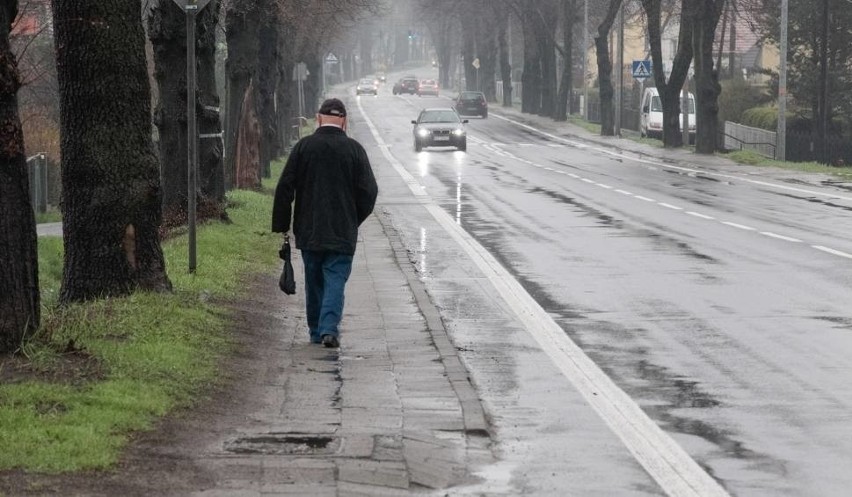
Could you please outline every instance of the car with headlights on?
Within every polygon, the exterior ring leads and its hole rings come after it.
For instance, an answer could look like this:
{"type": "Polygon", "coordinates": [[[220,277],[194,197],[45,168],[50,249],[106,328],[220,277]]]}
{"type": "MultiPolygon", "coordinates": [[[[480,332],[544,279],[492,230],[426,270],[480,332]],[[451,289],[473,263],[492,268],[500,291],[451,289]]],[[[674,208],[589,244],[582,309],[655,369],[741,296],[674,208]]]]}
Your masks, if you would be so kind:
{"type": "Polygon", "coordinates": [[[420,152],[423,148],[435,146],[454,147],[462,151],[466,151],[467,143],[465,125],[468,121],[462,120],[452,108],[429,108],[421,111],[417,119],[412,121],[415,151],[420,152]]]}
{"type": "Polygon", "coordinates": [[[361,79],[356,87],[356,95],[363,95],[367,94],[376,96],[378,93],[378,88],[376,84],[373,79],[361,79]]]}

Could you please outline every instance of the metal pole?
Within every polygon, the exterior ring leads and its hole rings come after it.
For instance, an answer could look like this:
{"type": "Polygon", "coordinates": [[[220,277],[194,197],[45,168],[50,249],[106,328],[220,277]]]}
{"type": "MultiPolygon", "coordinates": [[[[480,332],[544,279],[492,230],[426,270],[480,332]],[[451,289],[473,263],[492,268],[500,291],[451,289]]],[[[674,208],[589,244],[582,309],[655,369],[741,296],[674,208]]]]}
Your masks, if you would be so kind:
{"type": "Polygon", "coordinates": [[[583,104],[582,115],[585,120],[588,120],[588,97],[587,74],[587,61],[589,44],[588,33],[589,0],[585,0],[584,5],[584,22],[582,67],[583,93],[583,104]]]}
{"type": "Polygon", "coordinates": [[[776,159],[782,161],[786,161],[786,114],[787,92],[787,68],[788,22],[788,0],[782,0],[781,5],[780,48],[780,64],[779,77],[778,100],[779,113],[777,122],[776,145],[776,159]]]}
{"type": "Polygon", "coordinates": [[[682,91],[681,113],[682,117],[682,136],[684,146],[689,146],[689,77],[687,74],[682,91]]]}
{"type": "Polygon", "coordinates": [[[196,101],[196,68],[195,45],[195,11],[186,10],[187,73],[187,152],[188,164],[187,169],[188,187],[187,191],[188,213],[188,227],[189,273],[193,274],[196,270],[196,171],[197,137],[195,105],[196,101]]]}
{"type": "Polygon", "coordinates": [[[48,166],[45,154],[39,154],[40,172],[39,183],[40,193],[39,212],[43,213],[47,212],[48,200],[48,166]]]}
{"type": "Polygon", "coordinates": [[[616,80],[616,109],[614,119],[614,132],[615,136],[621,136],[621,127],[623,99],[623,78],[624,30],[624,3],[622,2],[619,11],[619,24],[617,61],[616,65],[617,69],[616,80]]]}

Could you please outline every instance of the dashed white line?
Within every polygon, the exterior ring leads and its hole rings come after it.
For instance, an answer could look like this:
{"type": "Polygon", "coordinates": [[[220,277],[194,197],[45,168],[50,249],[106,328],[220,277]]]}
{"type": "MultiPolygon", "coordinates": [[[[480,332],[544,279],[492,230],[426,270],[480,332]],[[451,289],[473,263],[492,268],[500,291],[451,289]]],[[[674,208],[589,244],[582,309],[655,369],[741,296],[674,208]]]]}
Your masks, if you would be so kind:
{"type": "Polygon", "coordinates": [[[634,194],[630,192],[625,190],[619,189],[617,189],[613,191],[624,195],[631,196],[634,194]]]}
{"type": "Polygon", "coordinates": [[[802,240],[795,238],[782,235],[770,232],[764,232],[760,232],[762,235],[782,240],[801,244],[802,240]]]}
{"type": "Polygon", "coordinates": [[[635,198],[648,202],[656,202],[655,200],[650,198],[638,195],[635,195],[635,198]]]}
{"type": "Polygon", "coordinates": [[[601,183],[599,183],[596,185],[602,188],[609,189],[613,189],[613,187],[609,185],[601,183]]]}
{"type": "Polygon", "coordinates": [[[818,250],[834,255],[850,259],[852,259],[852,254],[833,249],[827,247],[816,245],[812,245],[812,247],[818,250]]]}
{"type": "Polygon", "coordinates": [[[581,181],[592,184],[596,184],[595,183],[593,180],[586,178],[581,178],[580,177],[581,181]]]}
{"type": "Polygon", "coordinates": [[[686,213],[692,216],[708,220],[715,220],[715,218],[711,216],[696,212],[692,211],[687,211],[686,213]]]}
{"type": "Polygon", "coordinates": [[[736,223],[725,221],[723,221],[722,224],[736,228],[743,230],[750,231],[755,231],[755,228],[754,228],[736,223]]]}
{"type": "Polygon", "coordinates": [[[674,210],[683,210],[683,208],[677,206],[662,202],[659,202],[658,204],[663,207],[668,208],[674,210]]]}

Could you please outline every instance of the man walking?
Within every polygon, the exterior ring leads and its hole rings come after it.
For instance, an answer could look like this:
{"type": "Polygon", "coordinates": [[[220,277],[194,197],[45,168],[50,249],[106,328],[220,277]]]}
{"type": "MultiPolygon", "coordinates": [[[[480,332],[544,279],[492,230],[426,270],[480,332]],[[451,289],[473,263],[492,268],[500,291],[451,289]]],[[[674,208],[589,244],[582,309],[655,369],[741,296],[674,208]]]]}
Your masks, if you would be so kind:
{"type": "Polygon", "coordinates": [[[304,265],[307,322],[312,343],[320,343],[329,348],[339,347],[339,324],[342,316],[344,303],[344,288],[350,274],[357,241],[358,227],[371,213],[375,204],[378,188],[365,150],[358,142],[346,135],[347,113],[343,101],[333,98],[323,101],[317,115],[317,129],[313,134],[302,139],[293,147],[276,189],[273,208],[272,231],[286,234],[290,227],[292,205],[294,200],[293,224],[296,246],[301,252],[304,265]]]}

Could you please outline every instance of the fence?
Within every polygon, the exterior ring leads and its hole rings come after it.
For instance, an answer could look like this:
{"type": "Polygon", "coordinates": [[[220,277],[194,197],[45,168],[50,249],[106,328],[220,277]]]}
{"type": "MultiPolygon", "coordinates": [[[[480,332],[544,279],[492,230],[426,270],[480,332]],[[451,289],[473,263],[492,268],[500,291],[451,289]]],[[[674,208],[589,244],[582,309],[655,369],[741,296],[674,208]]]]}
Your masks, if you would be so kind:
{"type": "MultiPolygon", "coordinates": [[[[523,83],[519,82],[512,82],[512,99],[514,103],[520,103],[522,100],[523,83]]],[[[496,97],[497,101],[502,103],[503,99],[503,86],[502,81],[498,80],[496,83],[496,97]]]]}
{"type": "Polygon", "coordinates": [[[728,121],[726,121],[724,128],[724,148],[729,151],[738,150],[752,150],[768,158],[775,158],[777,138],[775,132],[746,126],[728,121]]]}

